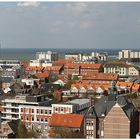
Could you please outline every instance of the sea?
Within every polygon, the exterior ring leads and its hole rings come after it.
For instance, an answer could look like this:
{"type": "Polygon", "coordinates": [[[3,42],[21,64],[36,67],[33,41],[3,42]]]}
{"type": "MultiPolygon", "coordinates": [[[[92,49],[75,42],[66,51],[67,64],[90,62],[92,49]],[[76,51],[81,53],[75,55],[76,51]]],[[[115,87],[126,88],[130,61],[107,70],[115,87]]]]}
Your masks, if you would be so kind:
{"type": "Polygon", "coordinates": [[[13,60],[27,61],[31,60],[36,59],[36,52],[44,52],[51,51],[58,52],[60,60],[61,59],[63,59],[66,53],[88,53],[90,54],[92,52],[107,52],[110,58],[114,58],[114,59],[118,57],[118,51],[121,51],[117,49],[79,49],[81,48],[77,49],[72,49],[56,48],[1,48],[0,51],[0,59],[6,59],[10,60],[15,59],[13,60]]]}

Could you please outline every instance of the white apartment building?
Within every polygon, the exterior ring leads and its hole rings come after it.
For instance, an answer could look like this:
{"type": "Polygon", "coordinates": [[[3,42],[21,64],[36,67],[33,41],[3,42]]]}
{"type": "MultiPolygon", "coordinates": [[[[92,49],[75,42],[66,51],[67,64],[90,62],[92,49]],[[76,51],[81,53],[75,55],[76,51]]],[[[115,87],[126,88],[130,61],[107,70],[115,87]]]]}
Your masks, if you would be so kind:
{"type": "Polygon", "coordinates": [[[133,58],[140,58],[140,52],[134,52],[130,50],[123,50],[119,51],[119,59],[126,58],[124,59],[133,58]]]}
{"type": "Polygon", "coordinates": [[[49,51],[47,52],[37,52],[36,55],[36,59],[41,60],[45,60],[50,62],[58,60],[58,53],[56,52],[49,51]]]}
{"type": "Polygon", "coordinates": [[[2,100],[2,109],[3,107],[2,115],[1,119],[4,120],[15,120],[20,118],[19,113],[19,106],[22,105],[29,105],[38,106],[45,105],[49,105],[51,101],[49,100],[50,99],[46,100],[44,95],[35,95],[37,96],[29,95],[16,95],[15,97],[7,99],[2,100]]]}
{"type": "Polygon", "coordinates": [[[17,60],[0,60],[0,66],[20,66],[20,62],[17,60]]]}
{"type": "Polygon", "coordinates": [[[42,60],[36,59],[38,60],[30,60],[29,66],[37,67],[36,66],[38,67],[40,66],[44,67],[48,66],[52,66],[52,62],[46,60],[42,60]]]}

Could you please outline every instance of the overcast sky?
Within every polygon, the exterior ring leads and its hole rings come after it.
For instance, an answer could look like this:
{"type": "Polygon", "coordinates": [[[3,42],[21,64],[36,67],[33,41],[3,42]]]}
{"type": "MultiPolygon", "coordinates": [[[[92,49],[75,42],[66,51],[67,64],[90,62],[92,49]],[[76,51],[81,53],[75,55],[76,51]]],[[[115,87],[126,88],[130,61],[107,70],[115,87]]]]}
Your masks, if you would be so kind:
{"type": "Polygon", "coordinates": [[[135,3],[131,2],[81,2],[83,3],[77,2],[70,3],[66,2],[9,2],[0,2],[0,40],[3,48],[94,48],[99,48],[103,49],[114,48],[132,49],[136,48],[140,48],[140,2],[135,3]]]}

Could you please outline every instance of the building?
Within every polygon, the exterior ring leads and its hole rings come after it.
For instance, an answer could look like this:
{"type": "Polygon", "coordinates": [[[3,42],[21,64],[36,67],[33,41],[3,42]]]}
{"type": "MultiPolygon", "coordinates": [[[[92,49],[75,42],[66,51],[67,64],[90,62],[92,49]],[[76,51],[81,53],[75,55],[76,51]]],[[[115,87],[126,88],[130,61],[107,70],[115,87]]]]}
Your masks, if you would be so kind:
{"type": "Polygon", "coordinates": [[[76,53],[66,53],[65,56],[66,61],[67,60],[71,60],[80,61],[82,60],[82,55],[84,54],[76,53]]]}
{"type": "Polygon", "coordinates": [[[80,79],[75,82],[84,83],[101,83],[106,84],[104,83],[109,84],[113,81],[117,81],[119,76],[117,75],[119,74],[113,73],[100,73],[102,72],[93,74],[89,73],[81,78],[78,78],[80,79]]]}
{"type": "Polygon", "coordinates": [[[41,131],[45,130],[49,129],[48,123],[50,118],[52,114],[52,107],[50,106],[43,106],[27,105],[19,105],[19,119],[21,119],[21,121],[25,124],[26,128],[27,128],[34,129],[32,130],[43,132],[41,131]]]}
{"type": "MultiPolygon", "coordinates": [[[[68,129],[74,132],[79,132],[83,133],[83,129],[84,115],[74,114],[53,114],[49,122],[49,125],[53,131],[55,128],[64,128],[65,130],[68,129]]],[[[58,137],[60,137],[59,135],[58,137]]],[[[70,137],[72,137],[71,135],[70,137]]]]}
{"type": "Polygon", "coordinates": [[[58,53],[56,52],[49,51],[47,52],[36,52],[36,59],[39,60],[45,60],[49,62],[56,61],[58,60],[58,53]]]}
{"type": "Polygon", "coordinates": [[[130,65],[129,65],[124,62],[123,62],[117,61],[119,62],[109,62],[105,63],[103,67],[104,67],[104,73],[115,73],[119,75],[119,77],[128,77],[129,75],[129,69],[130,65]]]}
{"type": "Polygon", "coordinates": [[[120,51],[119,52],[119,59],[123,59],[136,58],[140,58],[140,52],[136,52],[129,50],[122,50],[120,51]]]}
{"type": "Polygon", "coordinates": [[[29,66],[41,66],[45,67],[48,66],[52,66],[52,62],[50,61],[42,60],[36,59],[38,60],[30,60],[29,66]]]}
{"type": "Polygon", "coordinates": [[[11,138],[15,138],[16,136],[19,123],[19,120],[13,120],[11,121],[3,121],[1,124],[0,138],[2,139],[3,138],[7,138],[5,139],[11,138]]]}
{"type": "Polygon", "coordinates": [[[125,96],[122,95],[118,96],[114,94],[110,94],[109,96],[103,96],[95,105],[90,107],[85,117],[85,122],[84,126],[85,130],[84,133],[87,139],[88,138],[112,138],[112,139],[119,138],[135,138],[137,133],[138,133],[139,124],[138,122],[139,118],[139,114],[138,112],[132,103],[127,100],[125,96]]]}
{"type": "Polygon", "coordinates": [[[91,54],[92,58],[97,58],[98,61],[107,61],[108,57],[108,56],[107,52],[92,52],[91,54]]]}
{"type": "Polygon", "coordinates": [[[28,95],[16,95],[15,97],[11,98],[4,99],[0,102],[2,102],[2,107],[3,109],[1,113],[2,113],[2,115],[1,119],[4,120],[16,120],[20,118],[19,113],[19,106],[22,105],[32,105],[37,106],[46,105],[50,105],[51,103],[51,99],[47,99],[46,100],[45,95],[30,95],[26,94],[28,95]]]}
{"type": "Polygon", "coordinates": [[[103,71],[102,66],[101,64],[92,64],[78,63],[67,63],[66,65],[65,63],[64,70],[64,74],[67,75],[75,75],[73,74],[80,75],[87,75],[89,73],[93,73],[91,74],[101,72],[103,71]]]}
{"type": "Polygon", "coordinates": [[[0,66],[20,66],[20,62],[17,60],[0,60],[0,66]]]}

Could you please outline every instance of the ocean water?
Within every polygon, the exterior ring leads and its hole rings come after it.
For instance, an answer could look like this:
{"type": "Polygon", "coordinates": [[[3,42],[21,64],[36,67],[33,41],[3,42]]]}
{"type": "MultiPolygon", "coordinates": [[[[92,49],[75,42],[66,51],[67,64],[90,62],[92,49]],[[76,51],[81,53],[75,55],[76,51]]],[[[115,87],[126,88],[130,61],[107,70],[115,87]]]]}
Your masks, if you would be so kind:
{"type": "Polygon", "coordinates": [[[36,58],[36,52],[47,51],[54,51],[59,53],[59,58],[64,58],[65,53],[74,52],[86,53],[97,52],[108,52],[109,55],[112,56],[116,57],[118,55],[118,51],[120,50],[114,49],[66,49],[62,48],[58,49],[46,48],[25,48],[27,49],[23,48],[1,48],[0,51],[0,59],[11,59],[24,60],[28,60],[28,61],[36,58]]]}

